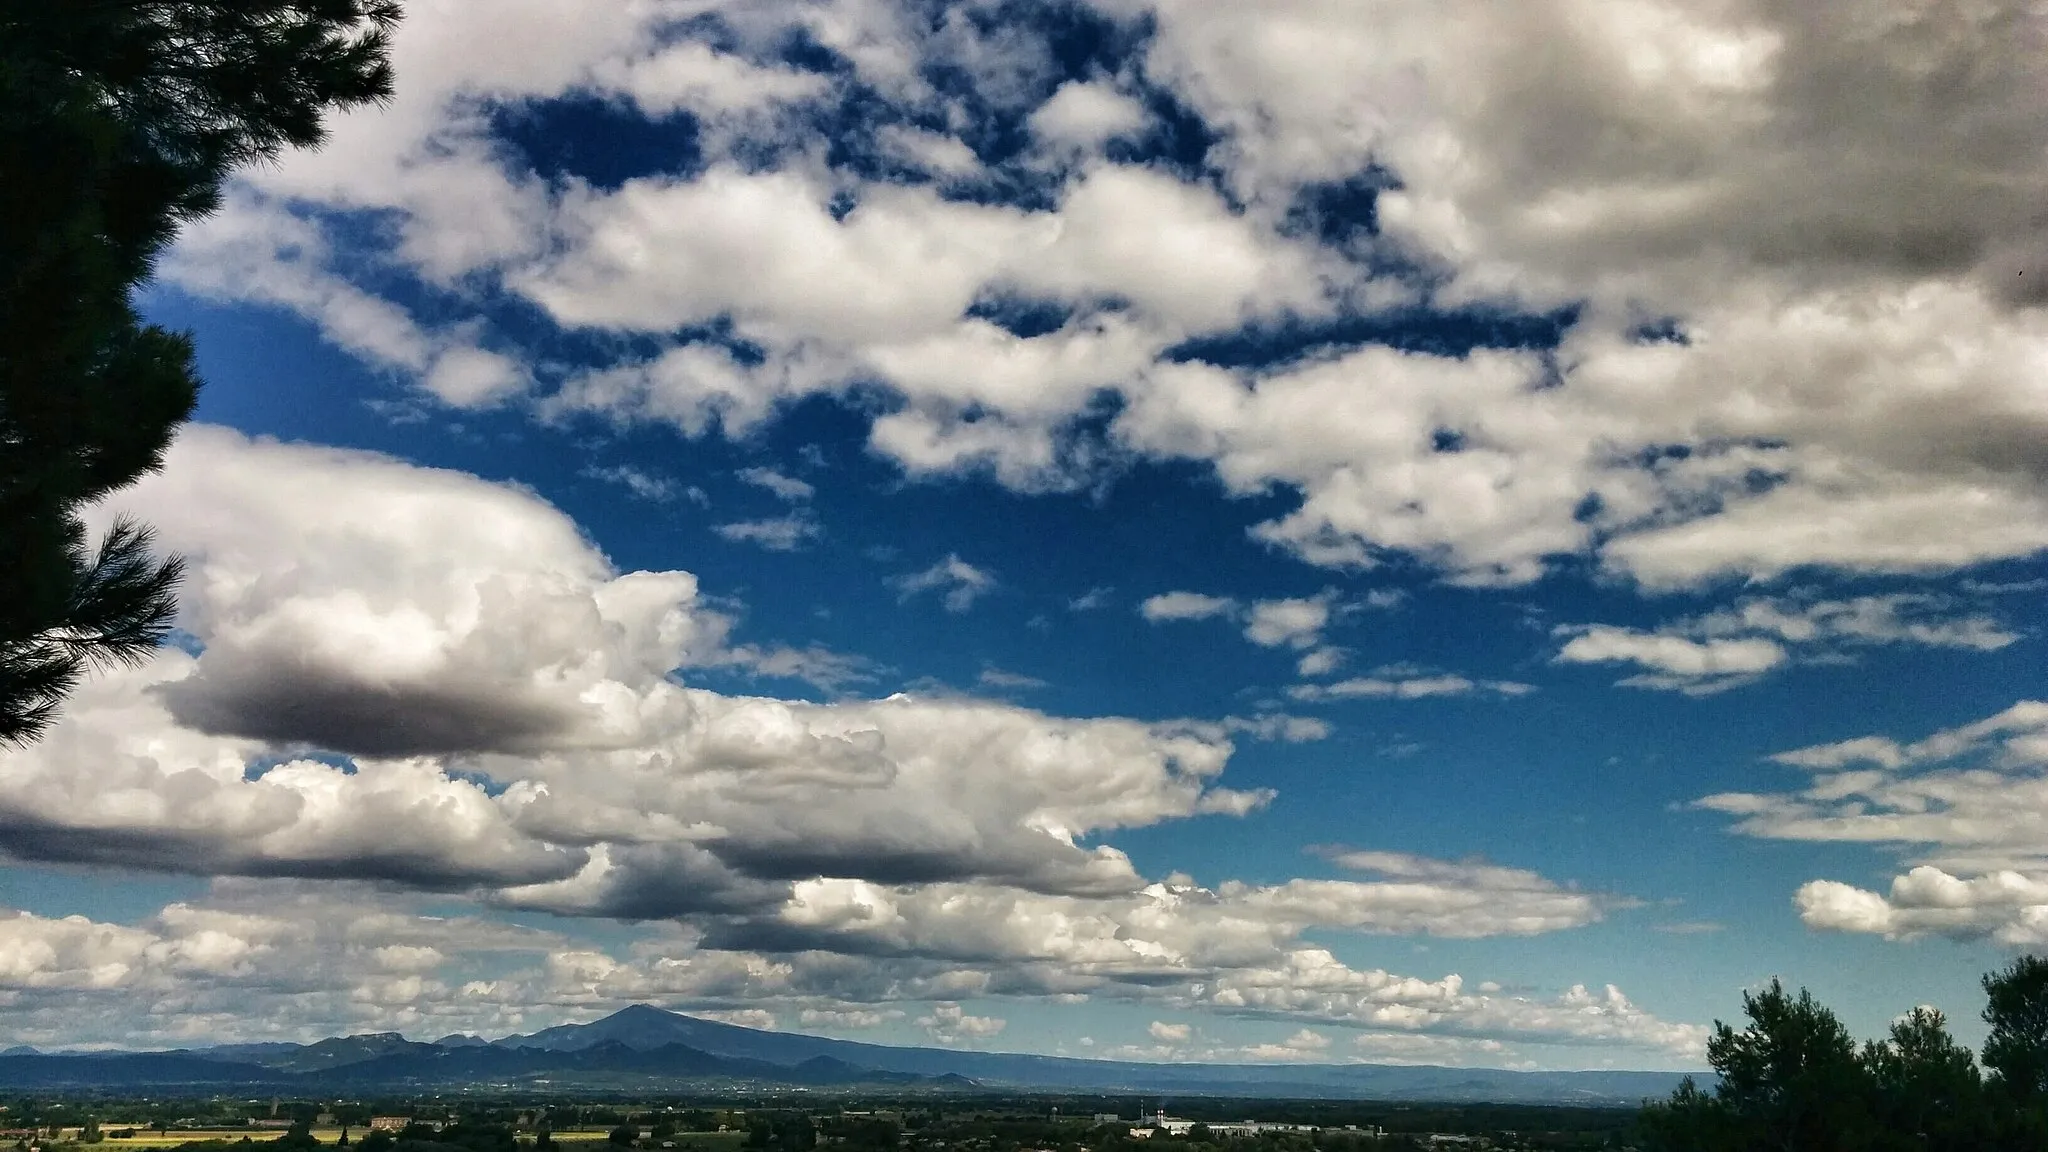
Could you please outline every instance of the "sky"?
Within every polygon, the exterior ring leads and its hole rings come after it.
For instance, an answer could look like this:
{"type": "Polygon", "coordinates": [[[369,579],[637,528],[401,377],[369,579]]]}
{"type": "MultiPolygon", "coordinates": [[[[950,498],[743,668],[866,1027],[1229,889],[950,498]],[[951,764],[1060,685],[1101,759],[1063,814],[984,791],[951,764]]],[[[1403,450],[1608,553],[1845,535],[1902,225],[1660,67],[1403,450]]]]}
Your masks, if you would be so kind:
{"type": "Polygon", "coordinates": [[[144,1048],[380,1031],[504,1036],[648,1002],[740,1023],[887,1042],[1159,1060],[1415,1062],[1537,1068],[1703,1068],[1707,1028],[1773,975],[1812,989],[1862,1037],[1924,1003],[1981,1039],[1979,975],[2048,939],[2048,562],[2048,15],[2017,0],[1173,0],[413,0],[394,42],[395,100],[333,121],[327,146],[240,174],[217,215],[188,227],[140,301],[150,320],[194,331],[207,390],[161,471],[91,513],[141,517],[189,564],[175,642],[146,666],[94,678],[47,739],[0,761],[0,1044],[144,1048]]]}

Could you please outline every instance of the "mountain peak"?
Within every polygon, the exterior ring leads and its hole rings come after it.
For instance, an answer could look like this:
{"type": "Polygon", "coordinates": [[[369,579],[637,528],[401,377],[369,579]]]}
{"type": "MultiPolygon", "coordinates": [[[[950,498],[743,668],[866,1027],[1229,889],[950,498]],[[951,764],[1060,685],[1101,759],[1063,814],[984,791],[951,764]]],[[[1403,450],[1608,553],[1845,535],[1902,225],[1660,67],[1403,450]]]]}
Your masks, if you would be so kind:
{"type": "Polygon", "coordinates": [[[674,1019],[685,1018],[684,1014],[675,1012],[648,1004],[632,1004],[618,1010],[603,1019],[608,1020],[674,1019]]]}
{"type": "Polygon", "coordinates": [[[429,1049],[428,1045],[412,1043],[396,1032],[379,1032],[327,1038],[303,1047],[297,1047],[260,1059],[265,1066],[289,1072],[313,1072],[326,1071],[392,1054],[429,1049]]]}

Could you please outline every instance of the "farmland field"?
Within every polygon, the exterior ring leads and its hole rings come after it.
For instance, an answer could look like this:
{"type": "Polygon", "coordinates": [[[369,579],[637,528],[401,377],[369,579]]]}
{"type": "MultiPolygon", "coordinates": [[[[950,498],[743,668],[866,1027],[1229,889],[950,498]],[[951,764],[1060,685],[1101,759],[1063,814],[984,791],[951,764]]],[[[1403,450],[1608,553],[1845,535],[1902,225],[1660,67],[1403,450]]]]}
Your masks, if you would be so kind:
{"type": "MultiPolygon", "coordinates": [[[[212,1141],[238,1142],[246,1137],[254,1143],[264,1143],[283,1135],[281,1131],[268,1129],[224,1128],[220,1129],[171,1129],[160,1134],[152,1130],[138,1130],[133,1137],[107,1137],[102,1143],[102,1148],[167,1148],[191,1142],[212,1141]]],[[[720,1133],[680,1133],[672,1138],[678,1152],[736,1152],[747,1135],[742,1132],[720,1133]]],[[[556,1130],[551,1135],[558,1144],[586,1144],[605,1141],[610,1130],[601,1126],[580,1129],[556,1130]]],[[[343,1130],[338,1126],[312,1129],[312,1135],[323,1144],[336,1144],[343,1130]]],[[[352,1145],[368,1134],[366,1127],[349,1128],[352,1145]]]]}

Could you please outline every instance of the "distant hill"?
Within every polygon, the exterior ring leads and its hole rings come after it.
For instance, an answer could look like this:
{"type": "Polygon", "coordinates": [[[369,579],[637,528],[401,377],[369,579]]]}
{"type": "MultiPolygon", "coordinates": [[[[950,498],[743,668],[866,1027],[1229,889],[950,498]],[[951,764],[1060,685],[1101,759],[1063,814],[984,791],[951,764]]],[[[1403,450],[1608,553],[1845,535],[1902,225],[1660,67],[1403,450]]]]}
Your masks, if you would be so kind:
{"type": "Polygon", "coordinates": [[[261,1063],[266,1059],[296,1052],[308,1046],[302,1044],[283,1042],[261,1042],[217,1046],[195,1051],[191,1054],[205,1058],[235,1062],[248,1062],[261,1063]]]}
{"type": "Polygon", "coordinates": [[[0,1084],[10,1088],[66,1089],[71,1088],[129,1088],[171,1086],[233,1086],[286,1083],[288,1077],[256,1065],[210,1059],[185,1052],[158,1053],[0,1055],[0,1084]]]}
{"type": "Polygon", "coordinates": [[[677,1085],[938,1088],[973,1088],[973,1082],[884,1071],[821,1056],[788,1064],[713,1055],[691,1046],[671,1043],[637,1047],[606,1039],[568,1050],[503,1046],[466,1038],[448,1046],[410,1042],[393,1033],[328,1039],[310,1045],[240,1046],[196,1052],[0,1056],[0,1088],[140,1089],[177,1086],[297,1088],[426,1089],[486,1084],[512,1086],[528,1082],[554,1090],[671,1087],[677,1085]]]}
{"type": "Polygon", "coordinates": [[[1643,1072],[1518,1072],[1509,1070],[1360,1064],[1300,1065],[1150,1064],[883,1045],[749,1028],[635,1004],[589,1024],[560,1026],[499,1041],[499,1045],[567,1051],[609,1041],[643,1048],[678,1042],[718,1055],[787,1065],[818,1057],[831,1057],[859,1067],[930,1077],[961,1075],[984,1085],[1022,1088],[1206,1095],[1517,1102],[1637,1103],[1644,1098],[1667,1095],[1681,1078],[1678,1074],[1643,1072]]]}
{"type": "Polygon", "coordinates": [[[771,1051],[809,1051],[801,1042],[817,1038],[764,1031],[684,1015],[645,1005],[631,1005],[590,1024],[557,1026],[526,1036],[512,1036],[496,1042],[501,1047],[572,1051],[612,1041],[632,1048],[649,1049],[674,1044],[717,1045],[719,1041],[743,1037],[757,1037],[762,1042],[749,1045],[742,1039],[739,1047],[751,1047],[751,1051],[729,1053],[772,1058],[771,1051]],[[794,1046],[777,1043],[784,1038],[797,1042],[794,1046]]]}
{"type": "Polygon", "coordinates": [[[443,1051],[434,1044],[409,1042],[399,1033],[377,1033],[326,1039],[291,1051],[252,1059],[253,1063],[288,1072],[318,1072],[347,1067],[394,1056],[425,1057],[443,1051]]]}
{"type": "Polygon", "coordinates": [[[0,1054],[0,1088],[86,1086],[103,1088],[232,1084],[369,1089],[545,1084],[552,1090],[700,1085],[884,1087],[937,1091],[984,1088],[1256,1097],[1630,1105],[1670,1093],[1678,1074],[1639,1072],[1524,1072],[1490,1069],[1373,1065],[1150,1064],[886,1045],[748,1028],[636,1004],[589,1024],[560,1026],[493,1042],[458,1034],[429,1045],[389,1033],[333,1038],[306,1045],[235,1045],[201,1051],[103,1055],[0,1054]]]}
{"type": "Polygon", "coordinates": [[[609,1040],[568,1051],[488,1045],[433,1049],[427,1053],[400,1052],[341,1067],[318,1078],[324,1083],[383,1086],[506,1083],[543,1079],[556,1086],[566,1083],[588,1085],[678,1081],[768,1085],[915,1087],[929,1078],[867,1068],[821,1057],[791,1065],[717,1056],[680,1043],[638,1048],[609,1040]]]}

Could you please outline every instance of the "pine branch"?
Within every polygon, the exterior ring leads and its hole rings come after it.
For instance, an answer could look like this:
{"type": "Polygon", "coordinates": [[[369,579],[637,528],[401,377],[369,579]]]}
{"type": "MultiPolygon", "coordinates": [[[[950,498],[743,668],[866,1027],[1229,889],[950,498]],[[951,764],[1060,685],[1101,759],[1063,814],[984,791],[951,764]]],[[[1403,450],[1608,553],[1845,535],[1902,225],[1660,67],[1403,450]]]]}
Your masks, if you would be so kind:
{"type": "Polygon", "coordinates": [[[176,613],[175,590],[183,575],[183,559],[174,556],[158,562],[152,556],[153,531],[126,518],[115,521],[101,544],[97,558],[88,566],[78,557],[80,574],[69,610],[63,641],[85,665],[95,668],[140,664],[165,641],[176,613]]]}
{"type": "Polygon", "coordinates": [[[26,746],[41,738],[56,720],[60,704],[83,676],[86,666],[64,646],[39,640],[22,643],[0,643],[0,745],[26,746]]]}
{"type": "Polygon", "coordinates": [[[94,557],[88,559],[82,542],[69,549],[73,584],[62,619],[35,636],[0,644],[0,744],[26,745],[46,734],[58,715],[59,706],[89,670],[143,663],[166,640],[176,613],[175,591],[183,573],[183,561],[175,556],[158,561],[151,554],[152,532],[125,518],[111,526],[94,557]]]}

